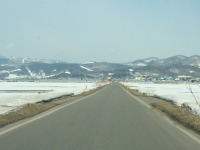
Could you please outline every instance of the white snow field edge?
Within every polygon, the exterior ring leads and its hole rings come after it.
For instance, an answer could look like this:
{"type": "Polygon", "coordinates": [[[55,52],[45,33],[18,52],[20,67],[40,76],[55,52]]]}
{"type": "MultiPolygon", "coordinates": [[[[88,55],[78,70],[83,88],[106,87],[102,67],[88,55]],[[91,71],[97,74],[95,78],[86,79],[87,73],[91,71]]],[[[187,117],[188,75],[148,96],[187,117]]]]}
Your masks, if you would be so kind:
{"type": "Polygon", "coordinates": [[[34,103],[42,100],[46,100],[71,93],[74,93],[75,95],[83,93],[83,92],[91,90],[104,85],[108,84],[108,82],[101,82],[81,83],[71,83],[51,82],[0,82],[0,114],[4,114],[10,111],[18,108],[22,105],[29,103],[34,103]],[[7,92],[13,90],[17,90],[11,93],[7,92]],[[31,91],[32,90],[38,90],[38,92],[32,92],[31,91]],[[45,90],[47,92],[39,92],[41,90],[45,90]],[[20,92],[20,91],[24,91],[22,90],[26,90],[26,92],[20,92]],[[31,90],[28,92],[27,91],[31,90]]]}
{"type": "Polygon", "coordinates": [[[198,104],[196,102],[192,94],[188,89],[187,87],[190,87],[197,101],[200,103],[200,86],[197,84],[165,84],[147,83],[142,83],[124,82],[120,82],[124,85],[127,86],[131,89],[135,89],[142,93],[144,93],[148,95],[149,96],[157,96],[161,98],[173,101],[176,105],[180,106],[183,104],[190,107],[192,109],[192,113],[200,116],[200,108],[198,104]]]}

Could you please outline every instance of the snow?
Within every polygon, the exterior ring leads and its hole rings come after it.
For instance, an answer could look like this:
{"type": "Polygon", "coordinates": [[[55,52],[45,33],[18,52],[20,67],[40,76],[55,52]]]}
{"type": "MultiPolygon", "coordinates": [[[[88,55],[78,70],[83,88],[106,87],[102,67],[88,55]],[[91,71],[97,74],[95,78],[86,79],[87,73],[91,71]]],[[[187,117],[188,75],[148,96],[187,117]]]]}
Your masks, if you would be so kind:
{"type": "Polygon", "coordinates": [[[82,68],[88,71],[94,71],[86,67],[82,66],[79,66],[82,68]]]}
{"type": "Polygon", "coordinates": [[[27,70],[32,77],[33,75],[33,74],[27,66],[26,68],[27,70]]]}
{"type": "Polygon", "coordinates": [[[11,64],[1,64],[0,66],[7,66],[11,67],[15,65],[11,64]]]}
{"type": "Polygon", "coordinates": [[[131,63],[130,63],[126,65],[133,66],[135,65],[131,63]]]}
{"type": "Polygon", "coordinates": [[[0,73],[10,73],[10,71],[2,70],[1,69],[0,73]]]}
{"type": "Polygon", "coordinates": [[[9,74],[9,76],[5,78],[8,79],[15,79],[26,78],[28,76],[24,75],[20,75],[22,76],[15,74],[9,74]]]}
{"type": "Polygon", "coordinates": [[[127,65],[132,66],[148,66],[144,63],[130,63],[127,65]]]}
{"type": "Polygon", "coordinates": [[[34,103],[42,100],[46,100],[71,93],[74,93],[75,95],[80,94],[83,92],[91,90],[108,83],[90,82],[86,83],[73,83],[53,82],[0,82],[0,114],[2,114],[12,110],[18,108],[22,105],[29,103],[34,103]],[[14,92],[8,92],[8,90],[11,90],[14,92]],[[47,92],[40,92],[41,90],[44,91],[44,90],[47,92]],[[37,91],[39,92],[35,92],[35,90],[37,91]],[[17,90],[15,91],[12,90],[17,90]]]}
{"type": "Polygon", "coordinates": [[[13,72],[21,71],[21,69],[17,69],[15,70],[10,71],[13,72]]]}
{"type": "Polygon", "coordinates": [[[148,66],[144,63],[138,63],[134,65],[141,66],[148,66]]]}
{"type": "Polygon", "coordinates": [[[18,75],[14,74],[9,74],[9,76],[5,78],[8,79],[14,79],[20,77],[18,75]]]}
{"type": "Polygon", "coordinates": [[[114,73],[108,73],[109,77],[110,76],[114,75],[114,73]]]}
{"type": "Polygon", "coordinates": [[[92,64],[96,63],[91,61],[90,62],[86,62],[83,64],[92,64]]]}
{"type": "Polygon", "coordinates": [[[194,73],[194,71],[189,71],[190,73],[194,73]]]}
{"type": "Polygon", "coordinates": [[[6,107],[8,106],[1,107],[0,105],[0,114],[4,114],[9,112],[10,111],[14,110],[16,108],[14,107],[6,107]]]}
{"type": "Polygon", "coordinates": [[[71,74],[71,72],[67,71],[65,71],[65,74],[71,74]]]}
{"type": "Polygon", "coordinates": [[[144,61],[146,63],[147,63],[158,60],[158,58],[156,58],[152,57],[154,58],[149,58],[144,61]]]}
{"type": "Polygon", "coordinates": [[[18,69],[9,71],[5,70],[1,70],[0,73],[11,73],[21,71],[21,69],[18,69]]]}
{"type": "Polygon", "coordinates": [[[130,73],[131,72],[135,71],[133,69],[129,69],[130,73]]]}
{"type": "Polygon", "coordinates": [[[125,85],[132,89],[137,89],[139,92],[144,93],[150,96],[156,96],[160,97],[164,99],[171,100],[177,105],[180,106],[183,104],[184,104],[192,108],[192,112],[195,114],[200,115],[200,108],[196,102],[192,94],[188,89],[189,88],[191,88],[194,95],[200,104],[200,86],[196,84],[165,84],[147,83],[139,83],[127,82],[123,82],[121,83],[125,85]]]}
{"type": "Polygon", "coordinates": [[[23,58],[22,61],[22,63],[25,63],[26,59],[27,58],[23,58]]]}

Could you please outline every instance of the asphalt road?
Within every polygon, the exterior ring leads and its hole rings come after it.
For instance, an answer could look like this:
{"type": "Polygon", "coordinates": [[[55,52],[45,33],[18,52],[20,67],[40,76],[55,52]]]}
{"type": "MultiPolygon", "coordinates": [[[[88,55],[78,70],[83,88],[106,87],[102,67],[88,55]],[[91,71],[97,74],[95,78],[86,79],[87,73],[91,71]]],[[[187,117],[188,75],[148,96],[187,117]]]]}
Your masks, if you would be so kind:
{"type": "Polygon", "coordinates": [[[63,108],[47,116],[20,127],[2,135],[0,135],[0,150],[200,150],[200,144],[178,129],[172,124],[167,121],[160,115],[151,109],[142,104],[136,100],[120,86],[116,82],[106,88],[95,94],[73,104],[63,108]]]}

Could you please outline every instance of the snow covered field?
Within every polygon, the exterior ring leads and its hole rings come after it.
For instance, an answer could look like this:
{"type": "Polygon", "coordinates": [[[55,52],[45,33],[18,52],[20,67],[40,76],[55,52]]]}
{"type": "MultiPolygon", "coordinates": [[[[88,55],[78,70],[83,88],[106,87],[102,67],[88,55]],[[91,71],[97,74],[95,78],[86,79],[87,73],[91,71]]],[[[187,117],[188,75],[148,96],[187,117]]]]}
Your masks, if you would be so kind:
{"type": "Polygon", "coordinates": [[[164,84],[146,83],[139,83],[127,82],[123,82],[121,83],[125,85],[132,89],[137,89],[139,92],[144,93],[145,93],[150,96],[154,96],[155,95],[165,99],[172,100],[175,104],[180,106],[183,104],[184,104],[191,107],[194,114],[196,114],[200,115],[200,108],[196,102],[192,94],[189,90],[188,88],[191,88],[194,95],[199,103],[200,103],[200,86],[196,84],[164,84]]]}
{"type": "Polygon", "coordinates": [[[103,83],[94,82],[90,83],[72,83],[52,82],[0,82],[0,114],[3,114],[9,111],[17,108],[21,105],[29,103],[34,103],[42,100],[46,100],[63,95],[65,95],[69,93],[73,93],[76,95],[81,93],[87,91],[94,89],[107,83],[103,83]]]}

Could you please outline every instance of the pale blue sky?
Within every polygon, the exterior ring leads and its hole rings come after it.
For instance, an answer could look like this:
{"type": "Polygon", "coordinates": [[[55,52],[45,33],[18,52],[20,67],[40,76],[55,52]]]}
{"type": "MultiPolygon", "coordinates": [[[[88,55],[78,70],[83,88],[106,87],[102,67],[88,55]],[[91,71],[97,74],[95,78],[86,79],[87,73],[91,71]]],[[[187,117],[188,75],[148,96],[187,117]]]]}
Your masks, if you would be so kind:
{"type": "Polygon", "coordinates": [[[61,60],[69,62],[101,61],[118,62],[129,62],[138,59],[155,56],[155,57],[164,58],[175,55],[184,55],[188,56],[195,55],[200,55],[200,0],[0,0],[0,55],[7,56],[20,56],[24,57],[37,58],[61,60]]]}

